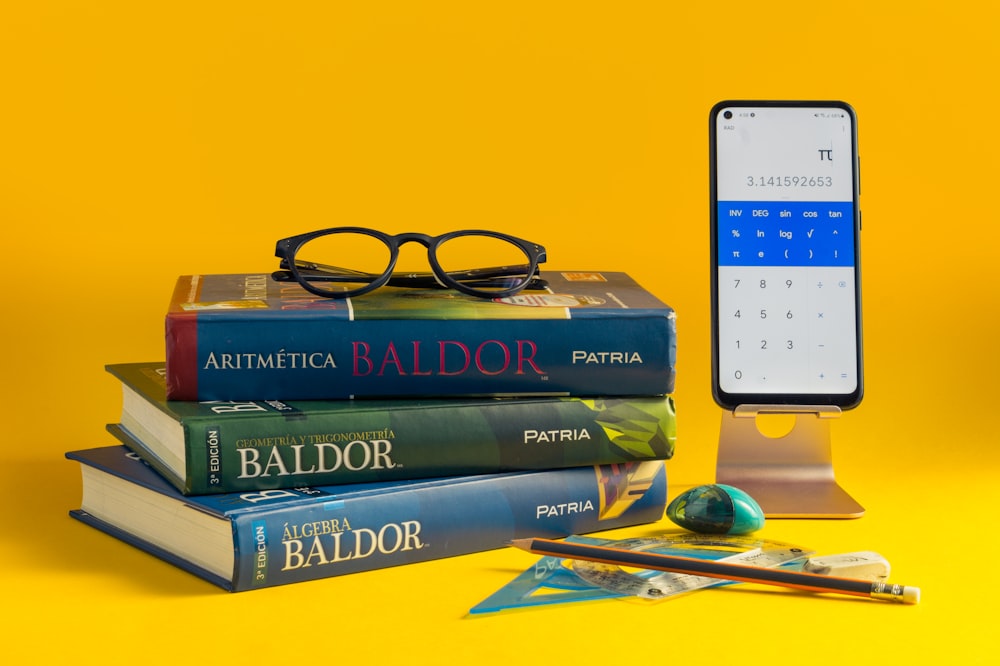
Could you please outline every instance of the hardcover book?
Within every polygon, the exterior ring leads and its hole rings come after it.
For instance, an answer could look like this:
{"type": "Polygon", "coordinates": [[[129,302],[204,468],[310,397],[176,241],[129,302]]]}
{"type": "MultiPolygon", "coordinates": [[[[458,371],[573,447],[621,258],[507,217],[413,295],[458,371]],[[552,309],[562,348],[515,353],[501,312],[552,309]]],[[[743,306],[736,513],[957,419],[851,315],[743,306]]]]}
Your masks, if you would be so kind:
{"type": "Polygon", "coordinates": [[[676,342],[674,311],[623,273],[579,272],[541,272],[547,287],[493,300],[464,295],[452,290],[385,287],[359,297],[339,300],[313,296],[296,284],[275,282],[268,274],[184,275],[177,282],[165,321],[167,398],[174,400],[279,400],[384,397],[495,395],[665,395],[673,391],[676,342]]]}
{"type": "Polygon", "coordinates": [[[503,547],[513,539],[524,537],[558,537],[655,521],[662,517],[666,500],[666,474],[664,461],[646,461],[617,465],[459,477],[185,497],[125,447],[115,446],[66,453],[68,458],[81,462],[83,485],[81,508],[70,512],[73,517],[234,592],[317,579],[503,547]]]}
{"type": "Polygon", "coordinates": [[[107,370],[123,383],[122,423],[110,425],[109,430],[155,468],[184,494],[204,494],[264,489],[569,467],[671,458],[674,450],[676,427],[673,403],[669,396],[605,398],[556,397],[306,401],[167,401],[162,362],[107,365],[107,370]]]}

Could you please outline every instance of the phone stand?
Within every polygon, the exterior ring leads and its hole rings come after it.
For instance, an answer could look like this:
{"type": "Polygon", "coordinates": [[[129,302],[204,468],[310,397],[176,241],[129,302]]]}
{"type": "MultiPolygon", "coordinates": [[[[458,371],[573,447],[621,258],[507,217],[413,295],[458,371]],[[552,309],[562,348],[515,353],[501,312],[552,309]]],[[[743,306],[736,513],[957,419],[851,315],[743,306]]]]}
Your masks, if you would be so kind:
{"type": "Polygon", "coordinates": [[[723,412],[718,453],[716,476],[717,482],[734,486],[746,492],[758,502],[767,518],[858,518],[865,510],[836,483],[833,469],[830,424],[831,420],[840,416],[841,408],[825,406],[740,405],[735,410],[723,412]],[[757,423],[757,415],[766,413],[795,415],[795,426],[782,437],[771,437],[761,432],[757,423]]]}

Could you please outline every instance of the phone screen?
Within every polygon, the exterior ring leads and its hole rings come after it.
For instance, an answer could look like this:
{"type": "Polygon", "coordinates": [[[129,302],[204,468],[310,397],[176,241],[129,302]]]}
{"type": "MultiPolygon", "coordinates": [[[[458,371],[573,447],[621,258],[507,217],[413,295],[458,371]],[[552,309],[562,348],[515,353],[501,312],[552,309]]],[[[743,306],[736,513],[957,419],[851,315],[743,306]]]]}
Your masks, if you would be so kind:
{"type": "Polygon", "coordinates": [[[713,108],[710,119],[713,330],[713,385],[716,402],[729,409],[741,404],[823,404],[850,408],[860,402],[862,391],[859,250],[860,225],[856,117],[850,106],[840,102],[722,102],[713,108]]]}

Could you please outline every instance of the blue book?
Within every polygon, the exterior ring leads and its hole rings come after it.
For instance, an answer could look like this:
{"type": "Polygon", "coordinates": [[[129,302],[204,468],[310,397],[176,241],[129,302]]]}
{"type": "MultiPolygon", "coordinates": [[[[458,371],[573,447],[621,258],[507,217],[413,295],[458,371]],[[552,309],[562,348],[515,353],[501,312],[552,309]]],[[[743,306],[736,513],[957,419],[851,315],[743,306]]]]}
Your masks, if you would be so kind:
{"type": "Polygon", "coordinates": [[[289,400],[490,395],[557,395],[590,396],[664,395],[673,392],[676,340],[674,311],[622,272],[541,272],[547,288],[524,291],[510,298],[483,299],[449,290],[384,287],[362,296],[343,300],[313,296],[296,284],[275,282],[268,274],[195,275],[179,277],[165,321],[167,398],[171,400],[289,400]]]}
{"type": "Polygon", "coordinates": [[[82,507],[69,513],[83,522],[232,591],[249,590],[441,558],[502,547],[517,537],[553,538],[656,521],[663,516],[666,500],[666,472],[663,460],[569,469],[261,491],[185,497],[125,447],[115,446],[66,453],[67,458],[81,462],[83,489],[82,507]]]}

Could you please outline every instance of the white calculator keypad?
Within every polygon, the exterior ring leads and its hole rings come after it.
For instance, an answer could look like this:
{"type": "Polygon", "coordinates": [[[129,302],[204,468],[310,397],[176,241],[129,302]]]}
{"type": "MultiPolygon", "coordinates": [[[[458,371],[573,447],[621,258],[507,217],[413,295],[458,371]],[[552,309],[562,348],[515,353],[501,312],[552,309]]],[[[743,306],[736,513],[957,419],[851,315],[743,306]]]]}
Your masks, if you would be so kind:
{"type": "Polygon", "coordinates": [[[719,258],[718,279],[720,387],[728,393],[851,393],[857,386],[855,295],[856,291],[853,243],[854,231],[850,203],[719,202],[719,258]]]}

